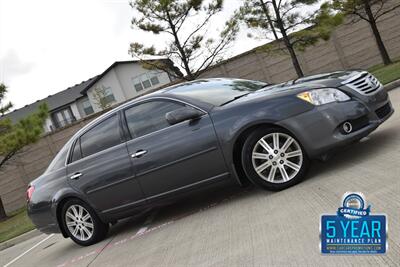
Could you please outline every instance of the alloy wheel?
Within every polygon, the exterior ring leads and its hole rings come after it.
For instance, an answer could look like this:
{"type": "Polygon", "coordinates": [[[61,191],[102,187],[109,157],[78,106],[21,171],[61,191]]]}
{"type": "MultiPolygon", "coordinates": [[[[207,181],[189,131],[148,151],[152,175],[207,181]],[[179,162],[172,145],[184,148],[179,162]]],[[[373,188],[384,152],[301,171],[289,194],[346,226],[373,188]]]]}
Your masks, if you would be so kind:
{"type": "Polygon", "coordinates": [[[70,206],[67,210],[65,214],[65,219],[66,225],[70,233],[77,239],[81,241],[85,241],[90,239],[93,235],[94,231],[94,225],[93,220],[90,214],[83,206],[75,204],[70,206]]]}
{"type": "Polygon", "coordinates": [[[271,183],[284,183],[289,181],[297,175],[301,169],[303,162],[303,152],[300,145],[294,138],[287,134],[278,132],[274,132],[266,135],[259,139],[255,145],[252,152],[252,162],[254,169],[259,176],[264,180],[271,183]]]}

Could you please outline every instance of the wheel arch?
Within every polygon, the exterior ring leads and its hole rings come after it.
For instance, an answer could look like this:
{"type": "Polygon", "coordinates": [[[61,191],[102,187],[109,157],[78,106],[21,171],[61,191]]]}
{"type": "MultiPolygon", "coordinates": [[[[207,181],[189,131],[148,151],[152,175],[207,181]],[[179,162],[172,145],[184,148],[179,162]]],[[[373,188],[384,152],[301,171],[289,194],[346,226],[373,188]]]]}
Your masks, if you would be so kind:
{"type": "Polygon", "coordinates": [[[282,130],[288,133],[292,136],[298,141],[304,152],[307,159],[309,158],[309,156],[301,141],[296,134],[286,127],[283,126],[278,123],[266,122],[260,122],[262,123],[253,124],[243,128],[242,129],[235,139],[233,147],[232,155],[232,159],[233,165],[238,176],[239,181],[243,185],[251,183],[255,183],[251,179],[247,178],[242,163],[241,156],[244,143],[246,139],[251,133],[257,129],[264,128],[277,128],[282,130]]]}
{"type": "MultiPolygon", "coordinates": [[[[85,203],[90,206],[90,205],[86,200],[79,196],[74,194],[67,194],[57,199],[54,212],[55,212],[55,215],[57,222],[58,225],[62,235],[66,238],[69,237],[67,233],[63,223],[62,222],[62,216],[61,212],[63,207],[69,200],[76,199],[81,201],[85,203]]],[[[97,214],[98,215],[99,214],[95,211],[97,214]]]]}
{"type": "Polygon", "coordinates": [[[246,185],[250,182],[245,173],[242,165],[241,158],[242,149],[245,141],[248,136],[255,130],[261,128],[280,128],[289,132],[292,134],[289,130],[283,127],[276,123],[268,122],[259,122],[254,124],[248,125],[242,128],[237,134],[235,140],[234,138],[232,153],[232,159],[233,165],[238,176],[239,181],[242,185],[246,185]]]}

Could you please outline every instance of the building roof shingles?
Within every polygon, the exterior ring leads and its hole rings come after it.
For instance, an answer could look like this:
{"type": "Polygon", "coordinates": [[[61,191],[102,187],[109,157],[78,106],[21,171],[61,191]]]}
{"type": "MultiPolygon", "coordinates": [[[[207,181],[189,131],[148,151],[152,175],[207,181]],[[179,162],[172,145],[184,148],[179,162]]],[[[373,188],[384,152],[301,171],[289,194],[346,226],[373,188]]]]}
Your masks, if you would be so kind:
{"type": "Polygon", "coordinates": [[[84,96],[80,93],[98,76],[96,76],[88,80],[75,85],[48,97],[30,104],[6,114],[0,118],[1,119],[6,117],[11,119],[14,123],[21,119],[36,111],[39,105],[43,103],[47,103],[50,111],[54,110],[71,103],[75,101],[75,100],[84,96]]]}
{"type": "MultiPolygon", "coordinates": [[[[8,113],[3,116],[0,116],[0,120],[4,118],[10,118],[14,123],[21,119],[36,111],[40,104],[46,102],[48,106],[50,111],[56,110],[73,102],[77,99],[86,96],[87,90],[95,83],[99,80],[111,70],[119,64],[136,63],[140,60],[130,60],[128,61],[117,61],[115,62],[99,75],[97,75],[90,79],[74,86],[68,88],[53,95],[51,95],[44,99],[39,100],[31,104],[25,106],[21,108],[8,113]]],[[[147,61],[160,60],[167,60],[171,65],[171,67],[174,67],[172,61],[164,57],[158,57],[154,56],[147,59],[147,61]]]]}

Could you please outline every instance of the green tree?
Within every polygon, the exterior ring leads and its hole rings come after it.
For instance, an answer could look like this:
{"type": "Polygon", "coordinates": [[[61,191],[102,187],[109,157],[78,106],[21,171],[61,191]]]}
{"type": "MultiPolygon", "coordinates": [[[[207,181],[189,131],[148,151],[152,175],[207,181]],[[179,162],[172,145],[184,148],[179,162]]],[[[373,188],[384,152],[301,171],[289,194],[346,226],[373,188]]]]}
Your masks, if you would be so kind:
{"type": "Polygon", "coordinates": [[[355,23],[361,20],[368,22],[373,34],[381,56],[382,60],[385,65],[391,64],[392,62],[385,46],[378,28],[377,24],[380,20],[382,16],[400,7],[399,0],[395,1],[391,0],[332,0],[330,3],[333,9],[342,13],[345,15],[352,15],[351,23],[355,23]]]}
{"type": "Polygon", "coordinates": [[[326,4],[322,5],[319,11],[308,14],[303,10],[319,2],[318,0],[244,0],[244,3],[236,13],[235,18],[246,23],[248,27],[259,31],[262,37],[268,38],[269,35],[273,35],[275,42],[265,46],[264,48],[270,51],[283,51],[289,54],[294,68],[298,77],[303,77],[304,74],[295,51],[302,51],[308,46],[313,45],[320,39],[329,40],[330,33],[333,28],[341,22],[342,16],[331,13],[326,4]],[[280,46],[283,42],[283,48],[280,46]]]}
{"type": "MultiPolygon", "coordinates": [[[[43,125],[48,115],[48,109],[46,104],[42,104],[35,113],[32,114],[14,124],[8,118],[0,119],[0,170],[25,146],[35,142],[39,139],[43,131],[43,125]]],[[[12,104],[9,102],[5,104],[3,102],[5,95],[7,92],[7,88],[4,84],[0,83],[0,113],[3,115],[12,108],[12,104]]],[[[0,220],[7,218],[0,196],[0,220]]]]}
{"type": "Polygon", "coordinates": [[[234,20],[228,20],[220,31],[216,30],[217,26],[214,24],[211,31],[210,27],[213,20],[222,10],[223,0],[213,0],[209,1],[197,0],[161,0],[157,1],[149,0],[135,0],[130,3],[134,9],[137,16],[132,19],[132,26],[136,29],[147,32],[153,33],[154,35],[165,34],[169,36],[170,40],[161,51],[156,51],[155,46],[145,47],[143,44],[136,42],[131,43],[129,51],[131,55],[140,59],[153,67],[163,70],[176,77],[192,80],[196,79],[202,71],[206,69],[214,63],[222,59],[223,53],[229,44],[235,39],[238,28],[234,20]],[[178,68],[170,68],[162,61],[155,63],[152,61],[145,61],[145,54],[166,56],[185,71],[184,77],[178,68]],[[208,37],[208,34],[219,37],[215,38],[208,37]]]}
{"type": "Polygon", "coordinates": [[[7,87],[2,83],[0,83],[0,114],[3,115],[10,110],[13,106],[11,102],[5,103],[4,105],[3,100],[7,91],[7,87]]]}
{"type": "MultiPolygon", "coordinates": [[[[35,142],[38,140],[43,132],[43,126],[46,119],[48,115],[48,109],[46,104],[41,104],[36,112],[28,116],[13,124],[10,119],[6,118],[0,120],[0,170],[13,157],[25,146],[35,142]]],[[[7,90],[7,89],[2,83],[1,86],[3,92],[0,96],[0,105],[7,90]]],[[[4,108],[4,113],[11,108],[11,104],[9,104],[0,107],[4,108]]]]}

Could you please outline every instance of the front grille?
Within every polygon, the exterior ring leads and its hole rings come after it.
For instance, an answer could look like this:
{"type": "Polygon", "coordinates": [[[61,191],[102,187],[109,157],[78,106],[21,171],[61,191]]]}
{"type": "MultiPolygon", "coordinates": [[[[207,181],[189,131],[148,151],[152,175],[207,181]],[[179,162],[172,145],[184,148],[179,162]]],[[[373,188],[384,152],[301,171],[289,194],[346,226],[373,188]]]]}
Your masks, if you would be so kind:
{"type": "Polygon", "coordinates": [[[389,103],[388,103],[383,106],[377,109],[375,112],[379,119],[383,119],[385,117],[391,112],[391,108],[389,103]]]}
{"type": "Polygon", "coordinates": [[[357,75],[349,79],[342,82],[342,84],[343,84],[363,95],[371,95],[377,92],[382,86],[378,79],[374,77],[374,76],[367,72],[362,72],[357,75]]]}

